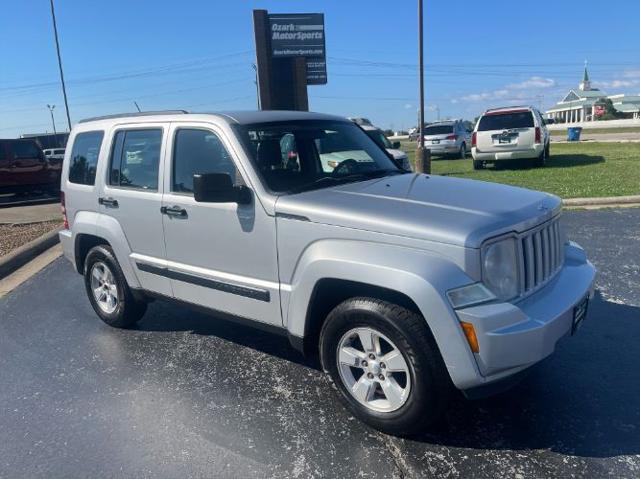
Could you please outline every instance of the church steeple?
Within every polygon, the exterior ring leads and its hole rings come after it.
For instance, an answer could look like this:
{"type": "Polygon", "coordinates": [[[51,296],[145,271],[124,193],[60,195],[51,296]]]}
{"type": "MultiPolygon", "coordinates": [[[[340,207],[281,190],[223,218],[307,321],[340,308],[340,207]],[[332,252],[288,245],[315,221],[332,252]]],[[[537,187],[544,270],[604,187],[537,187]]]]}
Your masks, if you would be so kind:
{"type": "Polygon", "coordinates": [[[582,81],[579,86],[579,89],[583,91],[587,91],[591,90],[591,86],[588,72],[587,67],[587,62],[585,59],[585,64],[583,77],[582,81]]]}

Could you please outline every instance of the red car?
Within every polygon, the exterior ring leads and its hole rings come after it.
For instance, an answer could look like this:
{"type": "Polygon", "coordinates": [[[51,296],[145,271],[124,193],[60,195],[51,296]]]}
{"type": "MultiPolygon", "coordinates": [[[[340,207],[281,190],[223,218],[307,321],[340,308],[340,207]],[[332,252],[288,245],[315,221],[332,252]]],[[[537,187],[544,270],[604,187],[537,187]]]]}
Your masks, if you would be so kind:
{"type": "Polygon", "coordinates": [[[16,193],[34,190],[45,190],[51,192],[58,192],[60,185],[60,165],[55,162],[50,164],[46,159],[40,146],[35,141],[26,139],[9,139],[0,141],[0,193],[16,193]]]}

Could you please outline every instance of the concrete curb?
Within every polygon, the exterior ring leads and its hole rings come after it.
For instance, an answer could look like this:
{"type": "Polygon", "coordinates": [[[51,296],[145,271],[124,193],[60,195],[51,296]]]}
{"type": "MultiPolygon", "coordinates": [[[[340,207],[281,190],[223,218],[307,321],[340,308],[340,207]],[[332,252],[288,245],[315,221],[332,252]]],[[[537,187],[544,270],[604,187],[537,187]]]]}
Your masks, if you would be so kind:
{"type": "Polygon", "coordinates": [[[9,253],[7,255],[0,257],[0,279],[4,278],[45,251],[59,242],[58,232],[61,230],[56,229],[39,237],[9,253]]]}
{"type": "Polygon", "coordinates": [[[577,198],[563,199],[563,205],[571,207],[576,206],[611,206],[635,204],[640,204],[640,195],[634,195],[630,196],[607,197],[585,198],[577,198]]]}

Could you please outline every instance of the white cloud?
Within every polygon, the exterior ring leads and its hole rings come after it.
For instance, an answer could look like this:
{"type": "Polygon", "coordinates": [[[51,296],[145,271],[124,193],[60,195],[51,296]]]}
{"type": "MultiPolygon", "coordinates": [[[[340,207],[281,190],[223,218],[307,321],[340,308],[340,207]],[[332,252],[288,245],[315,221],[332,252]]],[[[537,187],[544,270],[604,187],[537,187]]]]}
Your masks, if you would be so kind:
{"type": "Polygon", "coordinates": [[[507,89],[513,89],[517,90],[521,89],[540,88],[550,88],[555,86],[556,84],[555,80],[549,78],[545,78],[537,76],[534,76],[530,78],[521,82],[507,85],[507,89]]]}
{"type": "Polygon", "coordinates": [[[492,100],[502,99],[510,97],[514,99],[525,97],[524,96],[523,92],[514,92],[508,89],[500,89],[497,90],[466,95],[460,98],[461,101],[467,101],[474,102],[492,100]]]}
{"type": "Polygon", "coordinates": [[[627,78],[640,78],[640,70],[629,70],[625,72],[623,76],[627,78]]]}
{"type": "Polygon", "coordinates": [[[626,80],[617,79],[609,81],[599,81],[593,82],[594,86],[604,89],[631,88],[635,86],[640,85],[640,78],[636,79],[632,79],[626,80]]]}
{"type": "Polygon", "coordinates": [[[505,99],[512,101],[516,101],[533,96],[524,91],[531,89],[545,89],[555,87],[557,83],[553,79],[534,76],[528,79],[518,83],[507,84],[504,88],[466,95],[460,98],[461,101],[474,102],[494,100],[505,99]]]}
{"type": "Polygon", "coordinates": [[[413,105],[409,103],[408,103],[404,105],[404,108],[407,109],[412,109],[413,107],[413,105]]]}

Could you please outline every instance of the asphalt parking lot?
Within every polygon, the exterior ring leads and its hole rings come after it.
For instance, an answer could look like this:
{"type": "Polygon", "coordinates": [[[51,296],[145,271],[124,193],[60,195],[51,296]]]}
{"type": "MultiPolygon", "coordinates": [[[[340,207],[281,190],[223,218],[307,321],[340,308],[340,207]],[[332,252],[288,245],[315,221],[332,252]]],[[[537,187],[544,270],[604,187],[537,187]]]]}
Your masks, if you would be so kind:
{"type": "Polygon", "coordinates": [[[159,302],[153,304],[137,330],[125,331],[109,328],[98,320],[85,296],[81,277],[61,258],[0,301],[0,477],[487,477],[640,477],[640,347],[640,209],[565,212],[568,236],[582,244],[599,270],[596,295],[587,320],[576,336],[562,340],[555,354],[532,370],[530,375],[515,388],[495,398],[472,402],[457,397],[443,421],[419,438],[408,440],[385,436],[362,425],[342,408],[321,371],[289,348],[286,340],[159,302]]]}

